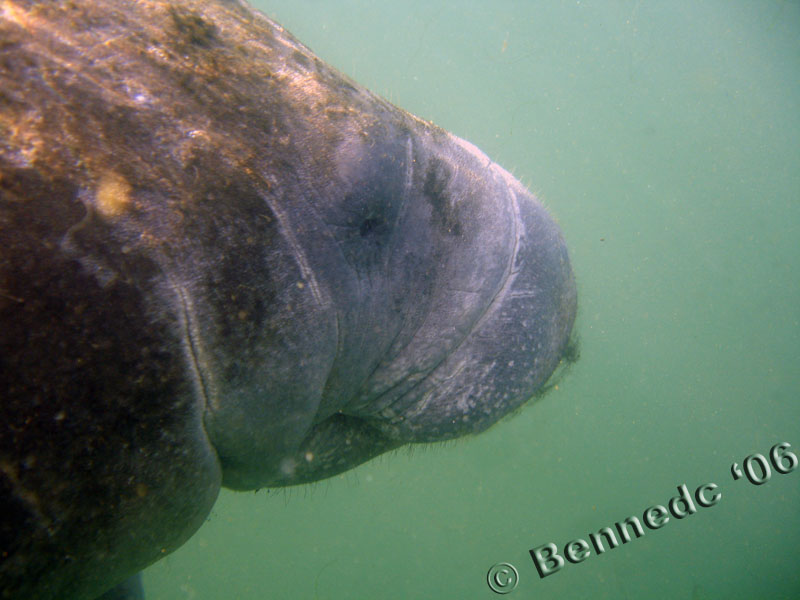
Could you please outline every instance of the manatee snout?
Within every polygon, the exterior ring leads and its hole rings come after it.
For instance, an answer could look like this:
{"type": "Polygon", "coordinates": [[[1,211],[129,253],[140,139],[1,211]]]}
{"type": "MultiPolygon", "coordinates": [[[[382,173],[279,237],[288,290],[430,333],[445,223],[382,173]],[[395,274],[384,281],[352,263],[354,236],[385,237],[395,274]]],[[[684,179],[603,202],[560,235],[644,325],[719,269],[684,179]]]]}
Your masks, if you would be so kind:
{"type": "Polygon", "coordinates": [[[437,348],[425,376],[402,390],[373,401],[372,422],[387,436],[407,442],[433,442],[482,431],[538,393],[565,355],[576,311],[576,289],[565,242],[557,225],[536,198],[517,180],[470,143],[451,135],[453,146],[446,151],[458,167],[448,190],[454,204],[464,203],[461,218],[468,244],[452,259],[441,284],[442,299],[415,338],[420,346],[437,348]],[[463,199],[476,197],[475,205],[463,199]]]}

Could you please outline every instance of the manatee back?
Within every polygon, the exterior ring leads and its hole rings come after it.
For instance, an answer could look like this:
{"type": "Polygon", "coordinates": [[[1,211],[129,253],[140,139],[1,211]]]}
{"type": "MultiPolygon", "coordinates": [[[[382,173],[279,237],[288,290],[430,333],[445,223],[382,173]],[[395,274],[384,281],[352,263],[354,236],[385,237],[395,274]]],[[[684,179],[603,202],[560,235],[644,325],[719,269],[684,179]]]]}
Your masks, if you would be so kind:
{"type": "Polygon", "coordinates": [[[120,90],[104,89],[91,67],[91,49],[105,38],[104,23],[115,3],[65,4],[5,1],[0,12],[0,394],[0,598],[92,598],[181,545],[201,525],[218,493],[221,471],[202,427],[203,408],[189,359],[180,290],[168,265],[148,243],[148,230],[139,229],[137,244],[123,224],[132,212],[148,212],[148,206],[134,207],[136,177],[145,161],[156,160],[149,132],[134,133],[120,90]],[[138,153],[138,163],[124,160],[138,153]]]}

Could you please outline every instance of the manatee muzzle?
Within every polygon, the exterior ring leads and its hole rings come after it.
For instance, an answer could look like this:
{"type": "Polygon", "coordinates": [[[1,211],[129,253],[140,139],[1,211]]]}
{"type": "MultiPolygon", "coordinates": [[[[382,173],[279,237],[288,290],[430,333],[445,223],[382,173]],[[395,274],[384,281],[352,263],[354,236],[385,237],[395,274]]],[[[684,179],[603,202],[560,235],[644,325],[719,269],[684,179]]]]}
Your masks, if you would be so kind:
{"type": "Polygon", "coordinates": [[[451,286],[446,288],[450,303],[426,322],[410,345],[417,353],[425,354],[428,345],[438,345],[444,337],[448,340],[446,349],[439,348],[440,361],[423,373],[418,371],[398,385],[353,410],[353,415],[364,419],[388,438],[402,443],[435,442],[482,431],[527,401],[543,386],[562,360],[569,340],[576,310],[576,290],[565,243],[558,227],[541,204],[509,173],[468,142],[454,136],[449,137],[472,158],[471,168],[488,182],[486,196],[491,196],[497,210],[507,213],[508,230],[487,232],[491,236],[505,236],[507,246],[504,260],[482,255],[480,246],[463,258],[470,264],[465,275],[474,274],[476,264],[487,263],[480,272],[488,272],[501,266],[502,274],[488,291],[485,282],[478,282],[473,289],[455,272],[451,286]],[[476,311],[464,298],[474,298],[480,305],[476,311]],[[449,322],[445,332],[443,322],[449,322]]]}

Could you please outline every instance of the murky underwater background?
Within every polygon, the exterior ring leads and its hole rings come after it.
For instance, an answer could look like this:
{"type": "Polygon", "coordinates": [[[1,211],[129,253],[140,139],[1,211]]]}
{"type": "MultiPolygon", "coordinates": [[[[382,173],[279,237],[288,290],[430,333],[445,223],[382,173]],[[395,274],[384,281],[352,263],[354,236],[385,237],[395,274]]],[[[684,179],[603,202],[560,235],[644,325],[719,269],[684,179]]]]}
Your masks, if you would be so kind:
{"type": "Polygon", "coordinates": [[[581,359],[553,393],[478,437],[387,455],[337,478],[308,487],[257,493],[223,492],[207,523],[185,546],[144,573],[150,600],[493,598],[485,578],[491,565],[509,561],[519,570],[519,584],[507,598],[800,598],[800,468],[758,486],[731,477],[731,464],[785,441],[800,451],[800,5],[796,2],[482,1],[261,1],[257,4],[325,60],[398,105],[469,140],[515,174],[543,199],[564,230],[578,280],[581,359]],[[717,484],[723,495],[719,503],[604,553],[540,579],[527,550],[551,542],[562,546],[673,497],[682,483],[692,490],[709,481],[717,484]]]}

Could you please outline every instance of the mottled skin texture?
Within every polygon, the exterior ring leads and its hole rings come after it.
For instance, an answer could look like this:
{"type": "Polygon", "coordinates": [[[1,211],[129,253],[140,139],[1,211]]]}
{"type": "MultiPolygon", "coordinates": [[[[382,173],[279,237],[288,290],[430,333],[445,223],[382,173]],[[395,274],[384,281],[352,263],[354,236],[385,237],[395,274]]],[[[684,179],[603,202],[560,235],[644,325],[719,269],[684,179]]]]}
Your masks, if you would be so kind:
{"type": "MultiPolygon", "coordinates": [[[[468,143],[387,103],[325,65],[279,26],[239,2],[149,1],[40,2],[0,0],[0,529],[0,598],[95,598],[185,542],[207,516],[221,485],[241,490],[321,480],[402,444],[442,440],[481,431],[540,392],[565,354],[576,309],[575,286],[561,233],[542,207],[517,181],[468,143]]],[[[134,579],[114,597],[138,593],[134,579]]]]}

